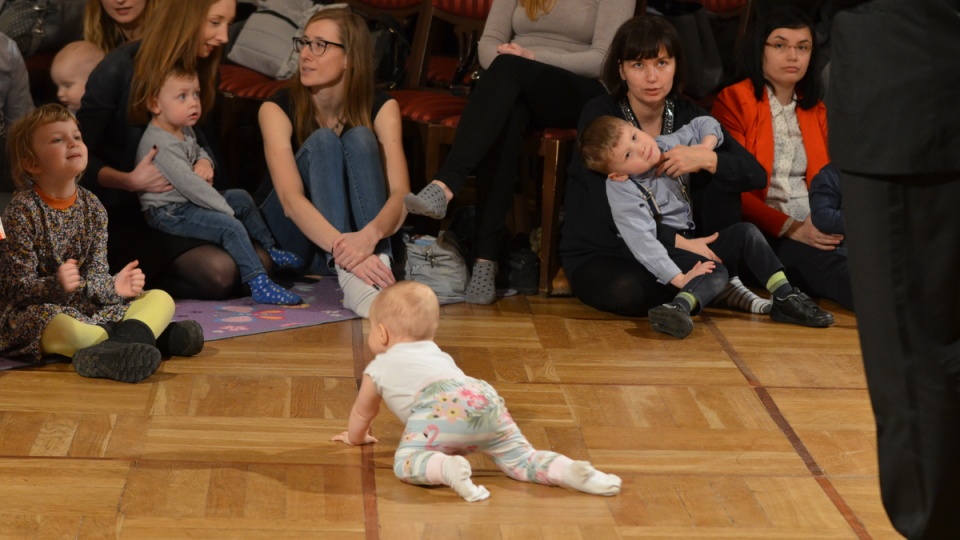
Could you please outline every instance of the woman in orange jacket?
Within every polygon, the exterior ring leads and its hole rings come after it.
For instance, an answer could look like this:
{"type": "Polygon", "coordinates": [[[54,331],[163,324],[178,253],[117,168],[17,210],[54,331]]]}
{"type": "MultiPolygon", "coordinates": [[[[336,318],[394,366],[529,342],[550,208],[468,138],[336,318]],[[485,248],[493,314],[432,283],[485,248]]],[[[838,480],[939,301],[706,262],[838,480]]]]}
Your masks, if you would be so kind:
{"type": "Polygon", "coordinates": [[[794,8],[780,8],[756,24],[744,45],[741,69],[747,78],[721,91],[711,112],[737,141],[756,157],[767,173],[768,180],[765,188],[742,194],[743,220],[758,225],[785,266],[789,279],[814,295],[830,299],[852,311],[853,304],[847,259],[834,252],[844,237],[819,231],[811,222],[808,190],[811,179],[828,163],[826,108],[822,101],[823,89],[818,70],[809,68],[817,65],[812,24],[805,14],[794,8]]]}

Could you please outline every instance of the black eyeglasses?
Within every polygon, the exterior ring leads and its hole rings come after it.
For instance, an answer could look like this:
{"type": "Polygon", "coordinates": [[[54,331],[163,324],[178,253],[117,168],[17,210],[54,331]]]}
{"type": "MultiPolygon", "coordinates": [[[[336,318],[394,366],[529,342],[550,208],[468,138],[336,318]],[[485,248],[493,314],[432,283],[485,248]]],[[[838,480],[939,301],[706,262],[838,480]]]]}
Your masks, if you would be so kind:
{"type": "Polygon", "coordinates": [[[344,49],[344,44],[318,39],[313,41],[304,38],[294,37],[292,40],[296,52],[300,53],[304,46],[308,46],[312,54],[319,57],[324,55],[329,45],[332,45],[344,49]]]}

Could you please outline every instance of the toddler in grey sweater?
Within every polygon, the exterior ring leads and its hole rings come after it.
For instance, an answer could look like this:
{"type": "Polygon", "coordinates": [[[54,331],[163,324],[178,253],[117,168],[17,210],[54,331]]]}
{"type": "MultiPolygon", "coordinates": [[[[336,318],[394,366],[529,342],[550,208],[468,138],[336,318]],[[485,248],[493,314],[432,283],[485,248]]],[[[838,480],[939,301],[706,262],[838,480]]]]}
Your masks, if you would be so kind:
{"type": "Polygon", "coordinates": [[[237,263],[243,282],[249,286],[255,303],[289,305],[302,303],[299,296],[279,286],[270,279],[251,241],[256,240],[265,248],[274,264],[280,268],[299,268],[304,263],[297,255],[277,248],[275,241],[260,215],[249,193],[241,189],[231,189],[220,193],[211,185],[214,177],[213,159],[198,143],[193,127],[201,117],[200,88],[197,75],[177,67],[166,76],[158,88],[147,89],[147,106],[152,118],[139,144],[137,162],[152,154],[153,163],[173,188],[166,192],[140,192],[139,197],[142,211],[149,226],[170,234],[210,241],[223,247],[237,263]]]}

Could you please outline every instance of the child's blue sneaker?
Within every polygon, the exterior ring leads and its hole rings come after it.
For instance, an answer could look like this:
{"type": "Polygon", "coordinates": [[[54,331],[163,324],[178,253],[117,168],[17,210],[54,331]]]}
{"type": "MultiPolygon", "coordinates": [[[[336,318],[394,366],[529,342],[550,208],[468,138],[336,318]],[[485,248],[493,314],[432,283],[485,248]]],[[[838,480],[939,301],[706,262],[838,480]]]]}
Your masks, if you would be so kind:
{"type": "Polygon", "coordinates": [[[301,297],[296,294],[286,290],[275,283],[264,273],[258,275],[248,282],[253,300],[257,303],[279,305],[294,305],[302,303],[301,297]]]}
{"type": "Polygon", "coordinates": [[[303,260],[297,255],[292,252],[274,248],[268,250],[269,256],[276,267],[282,269],[298,269],[303,266],[303,260]]]}

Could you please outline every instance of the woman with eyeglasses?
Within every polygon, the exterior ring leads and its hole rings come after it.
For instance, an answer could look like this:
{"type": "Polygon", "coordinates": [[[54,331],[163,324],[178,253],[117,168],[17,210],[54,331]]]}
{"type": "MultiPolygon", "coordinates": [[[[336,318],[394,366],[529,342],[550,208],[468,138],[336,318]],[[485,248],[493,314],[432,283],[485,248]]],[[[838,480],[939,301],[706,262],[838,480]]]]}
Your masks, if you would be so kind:
{"type": "MultiPolygon", "coordinates": [[[[148,121],[140,111],[146,109],[146,89],[177,65],[199,74],[202,111],[209,112],[214,102],[221,49],[228,39],[227,29],[235,17],[236,0],[166,0],[155,3],[149,18],[144,21],[142,39],[124,44],[111,51],[90,74],[77,116],[89,153],[89,163],[81,183],[96,193],[108,211],[108,259],[114,272],[136,259],[146,276],[148,288],[160,288],[179,298],[221,299],[241,295],[239,270],[231,256],[217,245],[162,233],[146,225],[137,196],[138,192],[166,192],[173,188],[154,164],[155,149],[140,160],[136,159],[137,148],[148,121]]],[[[213,157],[201,123],[197,140],[213,157]]],[[[260,256],[269,266],[269,255],[261,248],[260,256]]]]}
{"type": "Polygon", "coordinates": [[[827,149],[827,113],[822,99],[824,92],[819,71],[812,67],[818,65],[812,22],[801,10],[782,6],[754,25],[743,45],[741,67],[745,79],[721,91],[714,104],[712,114],[759,162],[768,174],[765,188],[742,194],[743,219],[758,226],[784,265],[790,281],[815,296],[830,299],[848,309],[854,309],[847,258],[835,252],[844,236],[819,231],[810,218],[809,187],[812,180],[830,160],[827,149]]]}
{"type": "Polygon", "coordinates": [[[374,89],[373,42],[364,20],[349,10],[336,8],[319,11],[306,24],[303,37],[294,39],[294,48],[299,54],[299,67],[290,86],[262,105],[258,114],[272,190],[260,210],[282,249],[294,252],[307,262],[306,273],[337,275],[344,294],[344,305],[365,318],[376,293],[395,282],[391,269],[390,237],[398,230],[405,216],[402,197],[409,192],[409,180],[401,135],[401,116],[398,103],[384,92],[374,89]]]}

